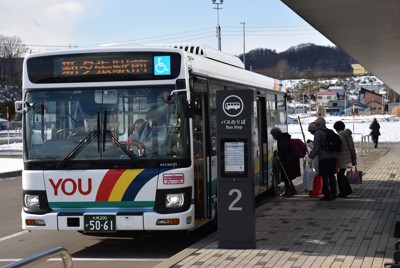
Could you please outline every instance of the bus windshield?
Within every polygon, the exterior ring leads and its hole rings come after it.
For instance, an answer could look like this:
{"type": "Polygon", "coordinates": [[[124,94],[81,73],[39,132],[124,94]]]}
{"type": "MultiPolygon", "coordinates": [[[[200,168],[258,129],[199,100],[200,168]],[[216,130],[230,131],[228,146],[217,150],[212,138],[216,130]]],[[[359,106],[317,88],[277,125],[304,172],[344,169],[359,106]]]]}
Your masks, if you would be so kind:
{"type": "Polygon", "coordinates": [[[167,102],[163,100],[163,94],[171,92],[175,86],[164,86],[160,87],[150,86],[152,87],[96,88],[52,89],[27,91],[25,106],[25,133],[24,156],[26,160],[46,160],[59,161],[58,165],[64,167],[71,161],[80,160],[80,161],[137,159],[143,161],[154,159],[187,158],[189,154],[188,149],[188,134],[187,119],[183,118],[181,95],[176,96],[173,102],[167,102]]]}

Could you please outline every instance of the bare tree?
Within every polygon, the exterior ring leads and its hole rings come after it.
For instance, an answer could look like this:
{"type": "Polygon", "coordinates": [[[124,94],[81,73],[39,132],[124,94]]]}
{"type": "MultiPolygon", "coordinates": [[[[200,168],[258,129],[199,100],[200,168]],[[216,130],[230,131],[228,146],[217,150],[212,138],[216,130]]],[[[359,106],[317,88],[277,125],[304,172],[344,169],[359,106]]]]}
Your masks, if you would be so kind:
{"type": "Polygon", "coordinates": [[[5,75],[5,51],[3,43],[4,45],[5,43],[5,36],[1,34],[0,35],[0,81],[4,81],[5,75]]]}
{"type": "Polygon", "coordinates": [[[8,79],[10,81],[17,77],[21,72],[20,67],[20,61],[18,61],[28,49],[22,42],[21,38],[15,36],[11,37],[2,35],[0,35],[0,43],[1,71],[1,75],[0,79],[4,81],[8,79]]]}

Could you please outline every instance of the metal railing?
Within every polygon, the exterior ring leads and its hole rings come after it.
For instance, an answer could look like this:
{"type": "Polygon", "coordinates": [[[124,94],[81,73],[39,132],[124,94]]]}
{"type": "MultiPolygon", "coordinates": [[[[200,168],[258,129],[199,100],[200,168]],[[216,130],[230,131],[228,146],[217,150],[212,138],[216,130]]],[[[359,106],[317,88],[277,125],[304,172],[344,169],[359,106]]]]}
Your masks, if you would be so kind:
{"type": "Polygon", "coordinates": [[[56,247],[51,249],[47,250],[41,252],[15,262],[2,267],[3,268],[25,267],[32,265],[41,263],[48,260],[49,259],[55,257],[61,257],[63,264],[65,268],[72,268],[73,266],[71,257],[69,253],[65,248],[61,247],[56,247]]]}
{"type": "Polygon", "coordinates": [[[362,135],[361,138],[361,155],[363,156],[370,152],[373,149],[374,145],[373,140],[372,142],[372,137],[369,135],[362,135]]]}

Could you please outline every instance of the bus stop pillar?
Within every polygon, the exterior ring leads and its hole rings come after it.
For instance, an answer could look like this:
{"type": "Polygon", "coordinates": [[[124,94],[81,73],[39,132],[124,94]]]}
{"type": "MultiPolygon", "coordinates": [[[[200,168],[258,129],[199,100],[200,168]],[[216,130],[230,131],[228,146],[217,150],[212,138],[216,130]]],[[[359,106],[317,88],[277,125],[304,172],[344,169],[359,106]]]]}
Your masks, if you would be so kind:
{"type": "Polygon", "coordinates": [[[217,185],[218,207],[218,230],[219,248],[238,249],[255,248],[255,203],[253,169],[253,148],[254,130],[254,103],[255,99],[254,92],[250,90],[232,90],[228,91],[217,91],[216,97],[217,103],[217,138],[218,176],[217,185]]]}

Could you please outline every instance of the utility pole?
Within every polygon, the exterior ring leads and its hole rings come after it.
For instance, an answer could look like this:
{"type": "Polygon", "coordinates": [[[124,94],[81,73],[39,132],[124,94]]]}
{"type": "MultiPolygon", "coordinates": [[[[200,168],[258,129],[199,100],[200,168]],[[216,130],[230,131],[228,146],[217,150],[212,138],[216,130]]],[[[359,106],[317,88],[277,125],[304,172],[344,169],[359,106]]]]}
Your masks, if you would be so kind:
{"type": "Polygon", "coordinates": [[[245,46],[245,22],[241,22],[241,23],[243,26],[243,62],[246,70],[246,61],[245,46]]]}
{"type": "Polygon", "coordinates": [[[217,25],[216,29],[218,42],[218,50],[221,51],[221,28],[219,22],[219,10],[223,8],[221,8],[218,6],[223,4],[223,0],[212,0],[213,4],[214,4],[217,6],[213,8],[217,10],[217,25]]]}

